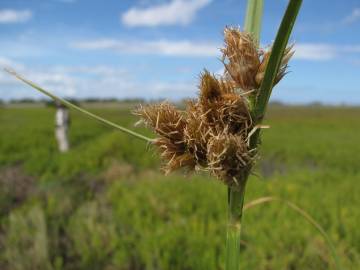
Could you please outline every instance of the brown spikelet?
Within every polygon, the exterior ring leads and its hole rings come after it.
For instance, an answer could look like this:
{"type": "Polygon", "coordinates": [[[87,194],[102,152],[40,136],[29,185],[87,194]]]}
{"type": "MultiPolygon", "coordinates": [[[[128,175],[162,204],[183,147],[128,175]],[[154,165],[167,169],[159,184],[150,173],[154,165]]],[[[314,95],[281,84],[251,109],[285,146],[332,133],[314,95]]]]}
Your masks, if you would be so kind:
{"type": "MultiPolygon", "coordinates": [[[[198,117],[206,119],[208,125],[216,129],[220,128],[223,129],[227,126],[240,126],[249,120],[249,115],[246,98],[240,95],[235,92],[235,87],[233,83],[215,77],[207,72],[205,72],[201,77],[200,91],[199,96],[199,104],[193,104],[192,107],[196,106],[198,113],[198,117]]],[[[190,110],[193,116],[194,114],[194,110],[190,110]]],[[[235,131],[239,129],[235,127],[235,131]]],[[[232,127],[231,130],[234,130],[232,127]]]]}
{"type": "Polygon", "coordinates": [[[154,144],[158,147],[160,154],[161,159],[165,162],[163,168],[166,174],[178,169],[187,167],[189,170],[193,170],[196,164],[193,155],[190,154],[178,148],[177,145],[172,142],[168,139],[163,137],[155,140],[154,144]]]}
{"type": "Polygon", "coordinates": [[[220,98],[222,94],[220,84],[218,80],[206,70],[201,74],[200,79],[200,87],[199,85],[200,91],[199,98],[200,102],[204,103],[204,104],[215,100],[220,98]]]}
{"type": "Polygon", "coordinates": [[[209,139],[213,134],[214,130],[207,120],[205,115],[203,114],[199,104],[193,101],[189,101],[187,107],[187,123],[186,127],[184,131],[184,140],[188,147],[189,152],[194,155],[195,159],[200,166],[206,166],[207,143],[209,139]]]}
{"type": "Polygon", "coordinates": [[[258,49],[251,35],[245,32],[241,32],[238,28],[234,28],[226,27],[224,31],[225,47],[221,50],[223,54],[222,60],[224,64],[225,68],[225,75],[231,78],[236,84],[236,86],[240,88],[245,91],[248,91],[256,88],[255,76],[260,64],[259,57],[258,49]]]}
{"type": "MultiPolygon", "coordinates": [[[[274,82],[274,86],[283,78],[286,73],[287,67],[288,67],[288,63],[290,59],[293,55],[294,54],[293,45],[289,45],[285,50],[284,55],[281,62],[279,70],[274,82]]],[[[261,58],[261,63],[258,70],[256,75],[256,79],[257,87],[261,87],[260,86],[264,77],[266,68],[269,61],[270,56],[271,52],[271,49],[270,49],[264,53],[262,59],[261,58]]]]}
{"type": "Polygon", "coordinates": [[[219,118],[224,127],[228,128],[228,131],[233,134],[238,133],[244,130],[248,130],[251,126],[252,122],[247,103],[246,99],[244,97],[237,94],[225,94],[222,103],[218,111],[219,118]]]}
{"type": "Polygon", "coordinates": [[[154,129],[154,131],[160,135],[169,139],[175,143],[181,145],[182,140],[183,136],[183,132],[186,122],[182,113],[177,110],[174,106],[166,102],[154,105],[150,105],[143,107],[138,108],[134,113],[140,116],[147,125],[154,129]]]}
{"type": "Polygon", "coordinates": [[[160,155],[164,161],[167,161],[164,168],[166,172],[169,172],[182,167],[188,167],[193,168],[195,163],[193,159],[186,152],[186,146],[184,142],[184,131],[186,124],[183,114],[177,110],[175,107],[168,103],[165,102],[160,104],[147,106],[138,108],[134,113],[142,118],[144,122],[156,132],[161,137],[153,141],[160,151],[160,155]]]}
{"type": "Polygon", "coordinates": [[[241,180],[245,179],[245,175],[251,167],[252,163],[254,159],[250,154],[245,143],[244,134],[235,135],[224,132],[224,133],[217,135],[219,136],[212,137],[208,144],[208,167],[211,172],[221,180],[225,182],[226,184],[231,186],[238,185],[241,180]]]}
{"type": "Polygon", "coordinates": [[[210,126],[214,126],[218,121],[218,112],[219,103],[223,98],[222,87],[222,83],[214,76],[209,73],[210,72],[205,71],[200,78],[200,83],[199,90],[200,88],[199,97],[199,101],[189,105],[188,110],[191,114],[190,117],[194,117],[199,118],[206,119],[206,123],[210,126]]]}

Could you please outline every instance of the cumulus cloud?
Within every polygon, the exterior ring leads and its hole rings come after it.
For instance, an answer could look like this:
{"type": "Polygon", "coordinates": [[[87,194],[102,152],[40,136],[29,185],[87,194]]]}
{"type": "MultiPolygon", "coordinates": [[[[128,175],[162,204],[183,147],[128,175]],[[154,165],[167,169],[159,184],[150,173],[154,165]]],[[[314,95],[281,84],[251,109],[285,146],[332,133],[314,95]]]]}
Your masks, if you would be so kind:
{"type": "Polygon", "coordinates": [[[360,8],[356,8],[352,10],[351,14],[350,14],[346,17],[343,19],[343,24],[351,24],[356,22],[360,20],[360,8]]]}
{"type": "Polygon", "coordinates": [[[349,55],[355,55],[360,53],[360,45],[335,45],[331,44],[313,43],[300,43],[295,45],[295,50],[294,59],[304,60],[319,61],[325,61],[330,60],[349,55]]]}
{"type": "Polygon", "coordinates": [[[193,21],[198,11],[208,5],[213,0],[171,0],[173,1],[164,4],[142,8],[134,7],[125,12],[121,17],[122,23],[130,27],[136,27],[140,26],[147,27],[154,27],[164,25],[187,25],[193,21]]]}
{"type": "MultiPolygon", "coordinates": [[[[219,49],[222,45],[209,42],[196,42],[187,40],[181,41],[158,40],[150,41],[141,40],[133,41],[128,41],[113,39],[97,39],[93,40],[81,41],[70,44],[72,48],[83,50],[107,50],[119,53],[128,54],[141,54],[171,56],[177,56],[181,57],[185,56],[194,57],[219,57],[220,53],[219,49]]],[[[360,53],[360,45],[337,45],[325,43],[295,43],[295,53],[293,58],[298,60],[313,61],[328,61],[344,55],[360,53]]]]}
{"type": "MultiPolygon", "coordinates": [[[[55,72],[54,68],[40,68],[30,67],[22,63],[17,62],[10,59],[4,58],[0,58],[0,66],[1,68],[5,67],[11,70],[13,69],[37,83],[45,88],[52,89],[55,93],[60,94],[67,96],[72,96],[76,94],[76,79],[65,72],[55,72]]],[[[21,83],[10,75],[4,72],[0,72],[0,97],[7,99],[13,98],[34,97],[41,97],[38,92],[33,91],[21,83]]]]}
{"type": "MultiPolygon", "coordinates": [[[[43,66],[37,67],[25,65],[14,61],[10,59],[0,58],[0,66],[12,66],[16,71],[37,84],[60,96],[83,98],[93,97],[108,98],[112,97],[119,98],[161,98],[178,99],[185,96],[194,96],[196,92],[196,82],[180,81],[175,82],[167,81],[141,81],[133,77],[130,72],[120,67],[116,67],[108,65],[86,66],[43,66]]],[[[20,98],[44,98],[44,96],[23,84],[8,74],[0,71],[0,94],[1,98],[6,100],[20,98]]]]}
{"type": "Polygon", "coordinates": [[[338,47],[327,44],[305,43],[298,43],[300,44],[295,44],[295,53],[293,57],[294,59],[307,60],[319,61],[330,60],[336,57],[338,52],[338,47]]]}
{"type": "Polygon", "coordinates": [[[23,23],[29,21],[32,17],[32,12],[29,10],[19,10],[7,9],[4,9],[0,10],[0,23],[2,24],[19,23],[23,23]]]}
{"type": "Polygon", "coordinates": [[[82,41],[71,44],[70,46],[77,49],[90,50],[112,50],[120,53],[141,54],[152,54],[172,56],[191,56],[196,57],[219,56],[219,46],[211,43],[198,42],[194,42],[186,40],[180,41],[159,40],[151,41],[142,41],[144,40],[126,42],[122,40],[110,39],[99,39],[95,40],[82,41]]]}
{"type": "Polygon", "coordinates": [[[4,57],[1,57],[0,55],[0,67],[5,68],[10,68],[23,69],[24,67],[24,65],[18,62],[8,58],[4,57]]]}

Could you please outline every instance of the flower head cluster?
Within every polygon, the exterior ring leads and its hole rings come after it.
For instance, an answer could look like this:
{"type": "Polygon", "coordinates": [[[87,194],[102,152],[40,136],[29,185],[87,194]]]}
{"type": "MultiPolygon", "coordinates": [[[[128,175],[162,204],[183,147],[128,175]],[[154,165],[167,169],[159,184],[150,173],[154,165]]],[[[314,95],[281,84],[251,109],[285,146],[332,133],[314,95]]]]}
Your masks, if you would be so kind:
{"type": "MultiPolygon", "coordinates": [[[[217,77],[205,70],[200,76],[199,95],[197,99],[188,101],[185,111],[180,111],[167,102],[138,108],[135,112],[159,136],[154,142],[160,151],[160,155],[165,162],[164,168],[167,173],[180,168],[187,168],[191,170],[198,168],[206,169],[229,186],[235,186],[245,179],[253,164],[256,154],[256,149],[251,149],[249,145],[249,138],[254,127],[249,107],[249,95],[255,95],[262,81],[270,53],[259,49],[249,34],[242,32],[237,28],[226,28],[224,32],[225,40],[225,47],[221,50],[223,54],[222,60],[225,67],[224,77],[217,77]]],[[[283,58],[282,64],[276,79],[276,83],[284,76],[288,62],[292,54],[291,48],[288,48],[283,58]]]]}

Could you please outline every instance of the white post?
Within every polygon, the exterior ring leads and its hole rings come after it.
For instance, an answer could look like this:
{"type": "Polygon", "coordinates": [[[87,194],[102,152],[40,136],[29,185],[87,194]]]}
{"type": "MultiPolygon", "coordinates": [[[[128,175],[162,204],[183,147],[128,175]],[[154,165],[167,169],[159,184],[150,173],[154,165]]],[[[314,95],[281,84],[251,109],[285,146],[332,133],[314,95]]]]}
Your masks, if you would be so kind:
{"type": "Polygon", "coordinates": [[[56,126],[55,131],[55,135],[58,143],[58,147],[60,152],[67,152],[69,149],[68,133],[69,123],[69,114],[68,110],[64,105],[60,104],[61,105],[57,105],[57,109],[55,117],[55,122],[56,126]]]}

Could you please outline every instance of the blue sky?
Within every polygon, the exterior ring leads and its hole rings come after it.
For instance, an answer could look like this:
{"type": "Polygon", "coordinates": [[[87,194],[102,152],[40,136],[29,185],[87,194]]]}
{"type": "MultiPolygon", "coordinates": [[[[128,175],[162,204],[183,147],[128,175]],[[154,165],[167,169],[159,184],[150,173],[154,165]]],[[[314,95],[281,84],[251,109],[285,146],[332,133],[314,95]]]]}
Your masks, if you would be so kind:
{"type": "MultiPolygon", "coordinates": [[[[222,31],[225,25],[242,25],[246,6],[246,0],[140,0],[136,1],[114,0],[0,0],[0,67],[11,67],[30,79],[62,96],[81,97],[114,97],[123,98],[142,97],[150,99],[158,98],[177,99],[195,96],[197,92],[198,76],[204,67],[215,73],[222,72],[219,49],[223,43],[222,31]]],[[[360,0],[309,1],[305,0],[291,39],[295,44],[296,52],[290,63],[290,72],[274,90],[273,100],[291,103],[306,103],[319,101],[330,104],[360,104],[360,0]]],[[[270,44],[274,38],[283,13],[288,2],[284,0],[266,0],[265,4],[261,43],[265,45],[270,44]]],[[[42,96],[0,71],[0,99],[7,99],[28,97],[37,98],[42,96]]]]}

